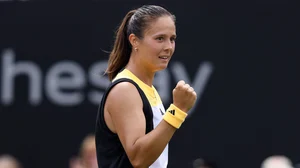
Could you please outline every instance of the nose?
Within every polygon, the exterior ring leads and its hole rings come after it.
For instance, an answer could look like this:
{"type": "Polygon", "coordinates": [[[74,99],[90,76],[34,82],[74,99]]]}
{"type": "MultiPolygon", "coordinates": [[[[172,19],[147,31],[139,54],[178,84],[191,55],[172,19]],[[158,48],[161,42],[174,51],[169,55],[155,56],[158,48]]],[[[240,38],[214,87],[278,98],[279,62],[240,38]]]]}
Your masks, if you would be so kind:
{"type": "Polygon", "coordinates": [[[174,43],[173,45],[174,42],[170,40],[166,40],[165,44],[165,48],[164,46],[165,50],[172,50],[174,47],[174,43]]]}

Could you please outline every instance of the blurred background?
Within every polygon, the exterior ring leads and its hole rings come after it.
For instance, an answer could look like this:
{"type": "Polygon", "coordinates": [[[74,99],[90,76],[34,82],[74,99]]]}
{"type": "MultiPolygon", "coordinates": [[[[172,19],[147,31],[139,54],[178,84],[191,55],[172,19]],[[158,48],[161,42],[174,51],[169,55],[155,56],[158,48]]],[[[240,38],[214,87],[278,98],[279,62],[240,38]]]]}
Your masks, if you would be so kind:
{"type": "Polygon", "coordinates": [[[299,55],[300,37],[299,6],[287,0],[269,0],[253,1],[247,0],[242,2],[175,0],[76,0],[72,1],[62,0],[0,0],[0,168],[96,168],[94,140],[94,132],[96,113],[104,90],[109,83],[108,78],[102,75],[107,65],[108,55],[105,51],[110,51],[114,40],[114,32],[126,13],[130,10],[145,4],[162,5],[177,16],[177,34],[176,51],[167,69],[157,74],[155,78],[155,85],[165,105],[168,106],[172,100],[172,90],[178,81],[183,79],[194,87],[198,95],[197,105],[191,111],[187,120],[176,133],[170,143],[169,168],[190,168],[203,166],[207,168],[249,168],[260,167],[265,159],[274,155],[287,157],[293,165],[300,163],[299,133],[300,123],[299,55]]]}

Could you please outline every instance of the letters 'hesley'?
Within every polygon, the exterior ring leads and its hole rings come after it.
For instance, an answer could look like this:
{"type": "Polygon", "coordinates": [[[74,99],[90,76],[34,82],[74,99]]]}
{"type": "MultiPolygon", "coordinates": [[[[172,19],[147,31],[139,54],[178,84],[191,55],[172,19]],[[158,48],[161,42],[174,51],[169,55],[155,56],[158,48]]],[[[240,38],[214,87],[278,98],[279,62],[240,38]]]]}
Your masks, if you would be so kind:
{"type": "MultiPolygon", "coordinates": [[[[0,78],[1,90],[1,104],[6,105],[12,105],[14,102],[17,95],[15,84],[15,78],[20,75],[23,75],[27,77],[27,82],[22,89],[28,89],[28,101],[30,105],[35,106],[40,105],[43,100],[43,94],[52,103],[58,106],[77,106],[85,101],[89,101],[91,104],[98,105],[102,97],[104,90],[110,83],[107,77],[102,75],[107,67],[107,60],[96,62],[89,67],[86,73],[84,68],[76,62],[71,60],[57,62],[50,66],[46,72],[43,72],[39,65],[33,61],[16,60],[15,52],[11,49],[7,49],[2,51],[0,56],[1,60],[0,78]],[[64,76],[61,74],[68,74],[64,76]]],[[[167,104],[171,103],[172,99],[172,83],[176,83],[180,80],[183,80],[191,84],[197,94],[197,103],[198,103],[208,81],[212,74],[214,68],[211,62],[201,62],[193,78],[190,78],[186,66],[182,63],[175,60],[170,63],[169,67],[165,70],[158,72],[154,80],[154,84],[161,97],[162,101],[167,104]]],[[[193,107],[188,114],[193,113],[193,107]]]]}

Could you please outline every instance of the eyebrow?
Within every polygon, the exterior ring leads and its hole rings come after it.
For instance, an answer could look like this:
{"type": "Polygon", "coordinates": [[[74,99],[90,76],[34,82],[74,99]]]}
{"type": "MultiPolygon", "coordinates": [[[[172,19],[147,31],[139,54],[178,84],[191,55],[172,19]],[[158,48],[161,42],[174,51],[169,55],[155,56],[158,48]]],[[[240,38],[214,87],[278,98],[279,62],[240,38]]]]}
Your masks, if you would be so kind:
{"type": "MultiPolygon", "coordinates": [[[[157,36],[168,36],[165,34],[156,34],[158,35],[154,35],[157,36]]],[[[170,37],[177,37],[177,35],[175,34],[170,37]]]]}

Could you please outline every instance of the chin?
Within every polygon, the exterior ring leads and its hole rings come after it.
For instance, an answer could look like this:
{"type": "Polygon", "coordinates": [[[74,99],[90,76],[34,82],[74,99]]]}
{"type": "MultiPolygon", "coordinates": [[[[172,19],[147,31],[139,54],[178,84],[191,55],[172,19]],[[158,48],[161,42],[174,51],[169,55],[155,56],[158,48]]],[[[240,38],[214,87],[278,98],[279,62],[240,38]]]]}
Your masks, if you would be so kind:
{"type": "Polygon", "coordinates": [[[161,65],[155,69],[157,70],[155,71],[160,71],[165,70],[168,66],[168,64],[164,64],[166,65],[161,65]]]}

